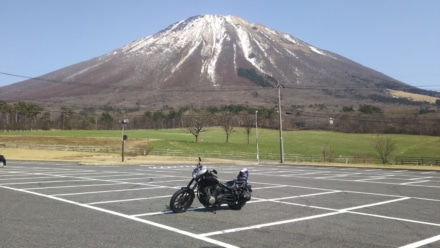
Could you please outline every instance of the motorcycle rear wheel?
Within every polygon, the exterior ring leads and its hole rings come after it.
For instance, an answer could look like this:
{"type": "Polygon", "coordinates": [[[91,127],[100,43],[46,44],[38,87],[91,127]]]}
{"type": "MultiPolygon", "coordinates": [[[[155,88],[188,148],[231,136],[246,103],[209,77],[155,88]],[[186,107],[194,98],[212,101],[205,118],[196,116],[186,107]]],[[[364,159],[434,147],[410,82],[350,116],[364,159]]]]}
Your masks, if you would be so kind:
{"type": "Polygon", "coordinates": [[[182,189],[177,191],[176,191],[171,198],[170,202],[170,206],[171,210],[175,213],[181,213],[186,212],[188,208],[192,205],[195,196],[194,194],[191,190],[187,189],[182,189]]]}

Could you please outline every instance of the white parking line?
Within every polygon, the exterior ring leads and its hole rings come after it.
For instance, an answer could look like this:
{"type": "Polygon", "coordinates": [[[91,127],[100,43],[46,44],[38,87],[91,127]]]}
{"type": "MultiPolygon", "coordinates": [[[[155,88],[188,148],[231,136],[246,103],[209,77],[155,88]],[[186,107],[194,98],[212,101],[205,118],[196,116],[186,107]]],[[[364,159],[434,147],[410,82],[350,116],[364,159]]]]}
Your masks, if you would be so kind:
{"type": "Polygon", "coordinates": [[[68,196],[77,195],[94,194],[107,193],[118,192],[131,191],[146,190],[162,188],[167,188],[164,186],[160,186],[156,187],[143,188],[127,189],[114,190],[102,191],[85,192],[73,193],[57,194],[49,195],[52,196],[56,197],[61,196],[68,196]]]}
{"type": "Polygon", "coordinates": [[[400,201],[411,199],[410,197],[405,197],[401,198],[385,201],[369,204],[354,207],[338,210],[344,212],[358,209],[370,207],[375,206],[382,205],[395,202],[400,201]]]}
{"type": "Polygon", "coordinates": [[[96,202],[86,203],[89,205],[108,204],[111,203],[117,203],[124,202],[135,201],[148,200],[160,198],[167,198],[173,196],[171,195],[166,195],[162,196],[148,197],[140,198],[136,198],[120,200],[116,200],[106,201],[96,202]]]}
{"type": "Polygon", "coordinates": [[[336,191],[322,192],[318,193],[308,194],[293,196],[284,197],[276,198],[267,199],[259,198],[254,197],[254,199],[258,200],[258,202],[271,201],[280,201],[288,199],[303,198],[307,197],[323,195],[336,193],[340,193],[342,191],[334,190],[336,191]]]}
{"type": "Polygon", "coordinates": [[[395,199],[387,201],[380,202],[348,208],[337,210],[334,212],[327,213],[310,216],[292,219],[261,224],[238,228],[229,229],[207,233],[201,234],[199,235],[207,237],[210,236],[236,232],[247,230],[256,229],[278,225],[287,224],[307,220],[331,216],[334,215],[346,213],[350,213],[350,210],[357,209],[386,204],[394,202],[399,201],[410,199],[408,196],[403,198],[395,199]]]}
{"type": "Polygon", "coordinates": [[[423,240],[410,244],[403,246],[399,247],[402,248],[414,248],[421,247],[421,246],[429,244],[440,240],[440,235],[439,235],[437,236],[436,236],[423,240]]]}
{"type": "Polygon", "coordinates": [[[40,181],[28,182],[24,182],[6,183],[0,184],[1,186],[8,185],[15,185],[32,184],[38,184],[45,183],[43,184],[49,183],[62,183],[77,182],[86,181],[90,181],[90,179],[78,179],[76,180],[67,180],[59,181],[61,180],[51,181],[40,181]]]}
{"type": "Polygon", "coordinates": [[[350,174],[338,174],[326,176],[319,177],[315,177],[315,179],[330,179],[330,178],[332,179],[344,177],[355,176],[357,176],[362,173],[352,173],[350,174]]]}
{"type": "MultiPolygon", "coordinates": [[[[55,178],[52,176],[44,176],[38,177],[40,176],[35,176],[33,177],[27,177],[11,178],[4,178],[0,179],[0,181],[13,180],[23,180],[36,179],[40,179],[55,178]]],[[[10,176],[18,176],[16,175],[7,175],[10,176]]]]}
{"type": "Polygon", "coordinates": [[[404,183],[400,183],[400,185],[406,185],[415,184],[428,182],[431,180],[424,180],[422,181],[413,181],[404,183]]]}
{"type": "Polygon", "coordinates": [[[34,190],[51,189],[57,189],[68,188],[85,187],[95,187],[102,186],[119,185],[126,185],[126,183],[108,183],[106,184],[95,184],[79,185],[75,185],[61,186],[43,187],[28,188],[24,188],[24,190],[34,190]]]}
{"type": "Polygon", "coordinates": [[[407,180],[421,180],[426,179],[430,179],[433,177],[420,177],[416,178],[412,178],[407,180]]]}
{"type": "Polygon", "coordinates": [[[440,223],[436,223],[420,221],[408,219],[393,217],[381,215],[373,214],[366,213],[353,211],[349,211],[349,213],[360,215],[364,215],[364,216],[380,218],[385,219],[396,220],[406,222],[415,223],[424,225],[428,225],[433,226],[440,227],[440,223]]]}
{"type": "Polygon", "coordinates": [[[290,186],[282,185],[273,185],[275,186],[260,187],[255,187],[251,188],[254,190],[265,189],[282,188],[288,187],[290,186]]]}
{"type": "Polygon", "coordinates": [[[325,217],[340,214],[343,212],[330,212],[328,213],[327,213],[316,215],[298,218],[274,222],[255,225],[245,227],[229,229],[218,231],[208,233],[200,234],[200,236],[208,237],[211,236],[224,234],[231,233],[248,230],[255,229],[260,229],[266,227],[297,222],[301,221],[308,220],[325,217]]]}

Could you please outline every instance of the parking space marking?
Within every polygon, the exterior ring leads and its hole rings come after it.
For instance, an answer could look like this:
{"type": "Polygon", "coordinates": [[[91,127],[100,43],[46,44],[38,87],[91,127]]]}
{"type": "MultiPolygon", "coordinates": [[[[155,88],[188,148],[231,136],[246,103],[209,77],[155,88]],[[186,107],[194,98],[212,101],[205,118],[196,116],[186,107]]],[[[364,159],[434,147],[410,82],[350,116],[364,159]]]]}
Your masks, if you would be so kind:
{"type": "MultiPolygon", "coordinates": [[[[392,173],[384,174],[369,174],[371,170],[367,173],[351,172],[353,173],[339,173],[336,171],[320,171],[312,172],[303,170],[301,173],[291,173],[297,170],[292,170],[288,172],[283,170],[284,174],[278,175],[276,171],[272,171],[269,173],[253,173],[253,175],[270,176],[292,177],[325,180],[339,181],[352,182],[364,182],[377,184],[400,185],[405,185],[419,187],[440,188],[440,186],[434,185],[425,185],[427,184],[419,185],[414,182],[409,182],[411,181],[425,179],[430,179],[429,182],[433,183],[437,182],[435,177],[417,177],[412,175],[415,173],[407,174],[411,172],[406,170],[401,173],[396,173],[396,171],[392,171],[392,173]],[[364,177],[366,178],[354,179],[349,177],[364,177]],[[400,182],[402,181],[408,181],[406,182],[400,182]]],[[[422,174],[421,172],[416,174],[422,174]]],[[[426,182],[420,182],[423,183],[428,183],[426,182]]]]}
{"type": "Polygon", "coordinates": [[[84,192],[70,193],[54,194],[49,196],[56,196],[54,197],[63,196],[70,196],[77,195],[94,194],[109,193],[116,192],[135,191],[142,190],[146,190],[162,188],[167,188],[164,186],[158,186],[158,187],[140,188],[129,189],[111,190],[100,191],[84,192]]]}
{"type": "Polygon", "coordinates": [[[277,188],[290,187],[286,185],[272,185],[274,186],[260,187],[255,187],[251,188],[254,190],[265,189],[272,189],[277,188]]]}
{"type": "MultiPolygon", "coordinates": [[[[385,201],[369,204],[348,208],[336,210],[328,213],[321,214],[304,217],[286,220],[279,221],[268,223],[254,225],[245,227],[235,228],[212,232],[201,234],[200,235],[208,237],[210,236],[219,235],[236,232],[254,229],[260,229],[264,227],[268,227],[278,225],[288,224],[290,223],[313,219],[326,217],[335,215],[340,214],[351,213],[351,210],[359,209],[368,207],[381,205],[395,202],[410,199],[410,197],[404,197],[402,198],[385,201]]],[[[301,204],[297,204],[293,203],[292,205],[303,205],[301,204]]],[[[323,209],[327,209],[319,207],[317,208],[323,209]]],[[[306,205],[302,206],[310,207],[306,205]]],[[[368,216],[370,214],[364,214],[368,216]]]]}
{"type": "MultiPolygon", "coordinates": [[[[165,211],[158,212],[154,212],[138,214],[131,215],[131,216],[136,217],[155,216],[153,215],[173,214],[171,213],[174,213],[170,210],[163,210],[165,211]]],[[[200,207],[194,208],[195,207],[187,209],[187,211],[194,211],[199,209],[203,209],[206,207],[200,207]]]]}
{"type": "Polygon", "coordinates": [[[161,196],[148,197],[138,198],[127,199],[119,200],[112,200],[106,201],[94,202],[88,203],[86,204],[93,205],[104,204],[115,203],[126,202],[135,201],[148,200],[162,198],[168,198],[172,196],[173,195],[165,195],[161,196]]]}
{"type": "Polygon", "coordinates": [[[373,217],[375,217],[385,219],[396,220],[406,222],[415,223],[424,225],[428,225],[433,226],[440,227],[440,223],[436,223],[421,221],[414,220],[402,218],[393,217],[381,215],[366,213],[359,212],[355,211],[348,211],[349,213],[366,216],[373,217]]]}
{"type": "MultiPolygon", "coordinates": [[[[0,179],[0,181],[15,180],[21,180],[36,179],[42,179],[55,178],[52,176],[44,176],[40,177],[28,177],[14,178],[10,179],[12,178],[4,178],[0,179]]],[[[15,175],[7,175],[10,176],[17,176],[15,175]]]]}
{"type": "Polygon", "coordinates": [[[432,177],[416,177],[418,178],[413,178],[407,180],[419,180],[428,179],[432,179],[432,177]]]}
{"type": "Polygon", "coordinates": [[[59,186],[43,187],[25,188],[23,189],[26,190],[36,190],[53,189],[72,188],[83,187],[97,187],[102,186],[119,185],[126,185],[126,183],[122,183],[122,182],[120,183],[114,183],[96,184],[76,185],[59,186]]]}
{"type": "Polygon", "coordinates": [[[426,172],[421,172],[421,174],[432,174],[437,172],[434,171],[424,171],[426,172]]]}
{"type": "Polygon", "coordinates": [[[428,182],[431,180],[423,180],[421,181],[413,181],[404,183],[400,183],[400,185],[406,185],[415,184],[428,182]]]}
{"type": "Polygon", "coordinates": [[[326,217],[334,215],[341,214],[340,212],[331,212],[327,213],[315,215],[304,217],[274,222],[255,225],[244,227],[228,229],[220,231],[216,231],[208,233],[200,234],[200,236],[208,237],[210,236],[219,235],[236,232],[254,229],[260,229],[266,227],[274,226],[276,225],[287,224],[301,221],[314,219],[319,218],[326,217]]]}
{"type": "Polygon", "coordinates": [[[337,210],[340,211],[345,212],[358,209],[370,207],[375,206],[391,203],[395,202],[400,201],[411,199],[410,197],[404,197],[400,198],[391,200],[385,201],[369,204],[359,206],[337,210]]]}
{"type": "Polygon", "coordinates": [[[91,181],[87,179],[75,179],[73,180],[64,180],[46,181],[42,181],[24,182],[6,183],[4,183],[0,184],[0,186],[15,185],[31,184],[48,183],[57,183],[76,182],[87,181],[91,181]]]}
{"type": "MultiPolygon", "coordinates": [[[[67,179],[69,180],[61,181],[58,180],[54,181],[48,181],[26,182],[8,183],[0,184],[1,185],[26,184],[47,183],[56,183],[69,182],[90,181],[107,182],[111,182],[115,184],[132,184],[148,186],[155,186],[154,184],[150,183],[134,183],[128,182],[126,181],[133,180],[146,179],[145,177],[125,178],[119,179],[121,180],[109,179],[102,179],[96,178],[99,176],[89,177],[82,177],[84,176],[79,177],[60,175],[49,175],[52,176],[48,178],[58,178],[56,179],[63,178],[67,179]],[[71,178],[75,178],[76,179],[71,179],[71,178]]],[[[148,179],[152,179],[175,178],[175,176],[158,176],[154,177],[148,177],[148,179]]],[[[46,175],[44,174],[39,174],[42,175],[46,175]]],[[[151,175],[153,174],[148,174],[151,175]]]]}
{"type": "Polygon", "coordinates": [[[314,177],[314,179],[332,179],[337,178],[335,179],[343,177],[356,176],[362,173],[352,173],[350,174],[339,174],[326,176],[318,177],[314,177]]]}
{"type": "MultiPolygon", "coordinates": [[[[334,191],[331,189],[324,188],[310,187],[295,185],[285,185],[273,183],[258,182],[254,181],[253,181],[248,182],[252,185],[256,184],[256,185],[260,184],[267,185],[277,186],[288,187],[298,188],[307,189],[319,190],[324,191],[334,191]]],[[[252,188],[254,189],[254,185],[252,188]]]]}
{"type": "Polygon", "coordinates": [[[439,235],[437,236],[436,236],[426,239],[410,244],[403,246],[399,247],[402,248],[414,248],[421,247],[421,246],[429,244],[440,240],[440,235],[439,235]]]}
{"type": "Polygon", "coordinates": [[[336,191],[323,192],[319,193],[307,194],[295,196],[284,197],[269,199],[259,198],[255,197],[253,198],[258,200],[258,202],[271,201],[280,201],[288,199],[303,198],[313,196],[325,195],[328,194],[339,193],[342,191],[334,190],[336,191]]]}

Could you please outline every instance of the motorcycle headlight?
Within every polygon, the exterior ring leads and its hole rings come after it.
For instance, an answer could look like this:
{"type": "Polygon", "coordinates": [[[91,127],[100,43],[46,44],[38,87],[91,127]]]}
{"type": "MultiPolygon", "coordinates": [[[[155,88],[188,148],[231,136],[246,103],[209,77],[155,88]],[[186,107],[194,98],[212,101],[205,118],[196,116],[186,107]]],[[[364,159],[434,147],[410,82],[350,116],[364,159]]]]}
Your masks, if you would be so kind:
{"type": "Polygon", "coordinates": [[[194,179],[196,179],[202,175],[207,172],[207,168],[204,166],[199,166],[195,169],[194,170],[192,175],[194,179]]]}

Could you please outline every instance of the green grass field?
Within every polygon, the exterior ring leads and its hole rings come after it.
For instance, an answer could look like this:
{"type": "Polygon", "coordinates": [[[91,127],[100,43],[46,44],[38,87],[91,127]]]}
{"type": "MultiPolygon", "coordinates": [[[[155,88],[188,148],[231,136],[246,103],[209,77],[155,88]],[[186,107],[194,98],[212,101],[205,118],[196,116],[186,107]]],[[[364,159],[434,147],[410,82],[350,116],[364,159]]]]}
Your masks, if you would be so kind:
{"type": "MultiPolygon", "coordinates": [[[[224,131],[220,128],[207,128],[199,135],[199,142],[195,144],[195,138],[185,129],[159,130],[124,130],[128,136],[127,147],[132,143],[143,143],[154,149],[164,149],[188,151],[207,151],[256,153],[256,140],[255,129],[252,130],[248,145],[247,136],[244,129],[236,128],[229,138],[229,143],[225,143],[226,137],[224,131]]],[[[342,156],[356,156],[362,155],[374,159],[380,159],[373,147],[378,135],[373,134],[353,134],[324,131],[283,131],[284,154],[314,155],[320,156],[325,148],[331,149],[335,157],[342,156]]],[[[440,157],[440,137],[407,135],[381,135],[390,138],[396,143],[396,148],[389,158],[393,160],[396,156],[415,157],[440,157]]],[[[9,140],[18,136],[43,138],[50,141],[51,137],[83,137],[116,140],[122,136],[122,131],[87,131],[83,130],[61,131],[49,131],[7,132],[0,133],[0,138],[8,136],[9,140]]],[[[278,130],[258,129],[258,139],[259,151],[262,156],[269,153],[280,154],[280,139],[278,130]]],[[[117,141],[115,145],[120,145],[117,141]]]]}

